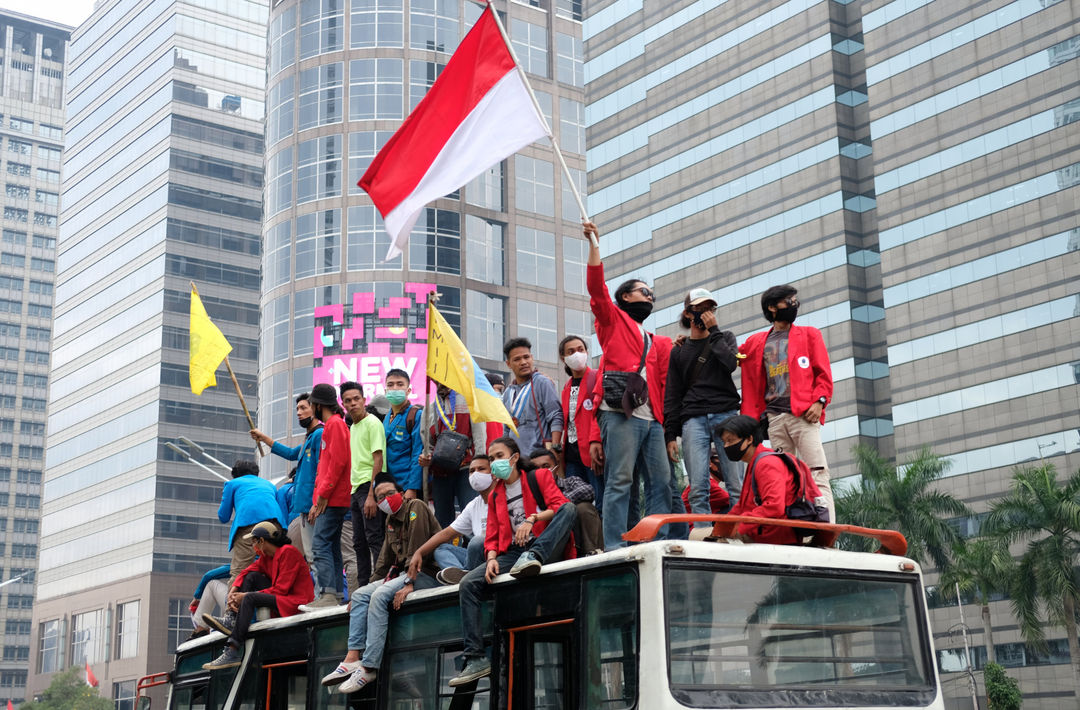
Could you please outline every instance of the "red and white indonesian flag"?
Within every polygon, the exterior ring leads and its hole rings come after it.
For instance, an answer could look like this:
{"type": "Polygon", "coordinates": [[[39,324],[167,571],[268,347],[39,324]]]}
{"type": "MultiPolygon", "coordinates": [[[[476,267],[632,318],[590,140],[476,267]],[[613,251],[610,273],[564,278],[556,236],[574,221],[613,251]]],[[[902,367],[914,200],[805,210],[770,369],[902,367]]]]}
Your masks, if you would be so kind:
{"type": "Polygon", "coordinates": [[[401,253],[424,205],[456,190],[492,166],[548,133],[536,111],[528,90],[503,39],[489,6],[465,37],[430,90],[378,154],[358,183],[369,195],[382,215],[392,241],[387,260],[401,253]]]}
{"type": "Polygon", "coordinates": [[[85,681],[88,686],[93,687],[97,687],[99,683],[98,680],[91,670],[88,659],[85,664],[85,681]]]}

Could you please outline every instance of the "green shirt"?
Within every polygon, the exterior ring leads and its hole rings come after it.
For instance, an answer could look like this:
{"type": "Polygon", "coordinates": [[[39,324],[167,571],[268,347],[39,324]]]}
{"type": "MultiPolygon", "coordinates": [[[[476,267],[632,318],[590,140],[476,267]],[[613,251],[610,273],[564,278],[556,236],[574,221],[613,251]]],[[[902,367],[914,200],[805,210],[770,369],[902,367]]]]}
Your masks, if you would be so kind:
{"type": "Polygon", "coordinates": [[[351,464],[351,485],[354,492],[359,486],[372,480],[373,475],[374,451],[382,452],[383,465],[379,472],[386,471],[386,457],[385,453],[386,445],[385,432],[383,424],[376,416],[369,414],[362,419],[352,424],[350,430],[351,464]]]}

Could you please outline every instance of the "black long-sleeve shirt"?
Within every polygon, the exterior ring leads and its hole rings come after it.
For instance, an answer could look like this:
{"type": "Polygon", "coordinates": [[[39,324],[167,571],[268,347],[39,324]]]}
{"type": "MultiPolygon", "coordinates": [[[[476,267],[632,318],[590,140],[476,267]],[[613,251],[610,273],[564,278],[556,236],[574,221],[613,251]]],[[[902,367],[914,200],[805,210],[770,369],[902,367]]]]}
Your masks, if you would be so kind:
{"type": "Polygon", "coordinates": [[[673,441],[681,435],[682,425],[686,419],[707,414],[740,410],[740,397],[732,379],[732,374],[736,366],[737,341],[731,331],[720,331],[717,326],[712,326],[706,339],[687,339],[682,345],[673,347],[670,357],[664,405],[664,425],[666,441],[673,441]],[[690,380],[699,357],[707,358],[691,387],[690,380]]]}

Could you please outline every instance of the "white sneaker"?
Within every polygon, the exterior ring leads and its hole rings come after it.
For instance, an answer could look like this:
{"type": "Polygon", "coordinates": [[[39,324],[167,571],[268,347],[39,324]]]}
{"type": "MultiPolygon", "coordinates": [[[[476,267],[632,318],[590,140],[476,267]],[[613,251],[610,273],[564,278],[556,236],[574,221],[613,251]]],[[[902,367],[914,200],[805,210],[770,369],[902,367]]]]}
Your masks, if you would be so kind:
{"type": "Polygon", "coordinates": [[[359,669],[361,665],[359,660],[352,662],[342,662],[330,673],[323,677],[321,682],[323,686],[331,687],[346,682],[355,670],[359,669]]]}
{"type": "Polygon", "coordinates": [[[340,685],[339,692],[343,694],[350,694],[359,691],[374,681],[376,677],[376,671],[368,671],[361,667],[356,669],[348,679],[340,685]]]}

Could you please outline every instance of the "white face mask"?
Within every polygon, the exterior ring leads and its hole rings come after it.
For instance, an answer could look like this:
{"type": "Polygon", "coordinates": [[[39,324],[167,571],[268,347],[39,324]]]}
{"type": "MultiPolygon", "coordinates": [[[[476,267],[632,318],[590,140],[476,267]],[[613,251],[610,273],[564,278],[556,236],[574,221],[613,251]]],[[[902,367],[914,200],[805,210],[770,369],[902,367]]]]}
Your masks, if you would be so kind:
{"type": "Polygon", "coordinates": [[[492,474],[480,471],[476,471],[469,474],[469,483],[473,490],[477,492],[481,492],[488,489],[492,485],[493,479],[492,474]]]}
{"type": "Polygon", "coordinates": [[[587,365],[588,359],[588,354],[582,351],[578,351],[569,355],[564,358],[564,361],[568,367],[575,371],[582,370],[587,365]]]}

